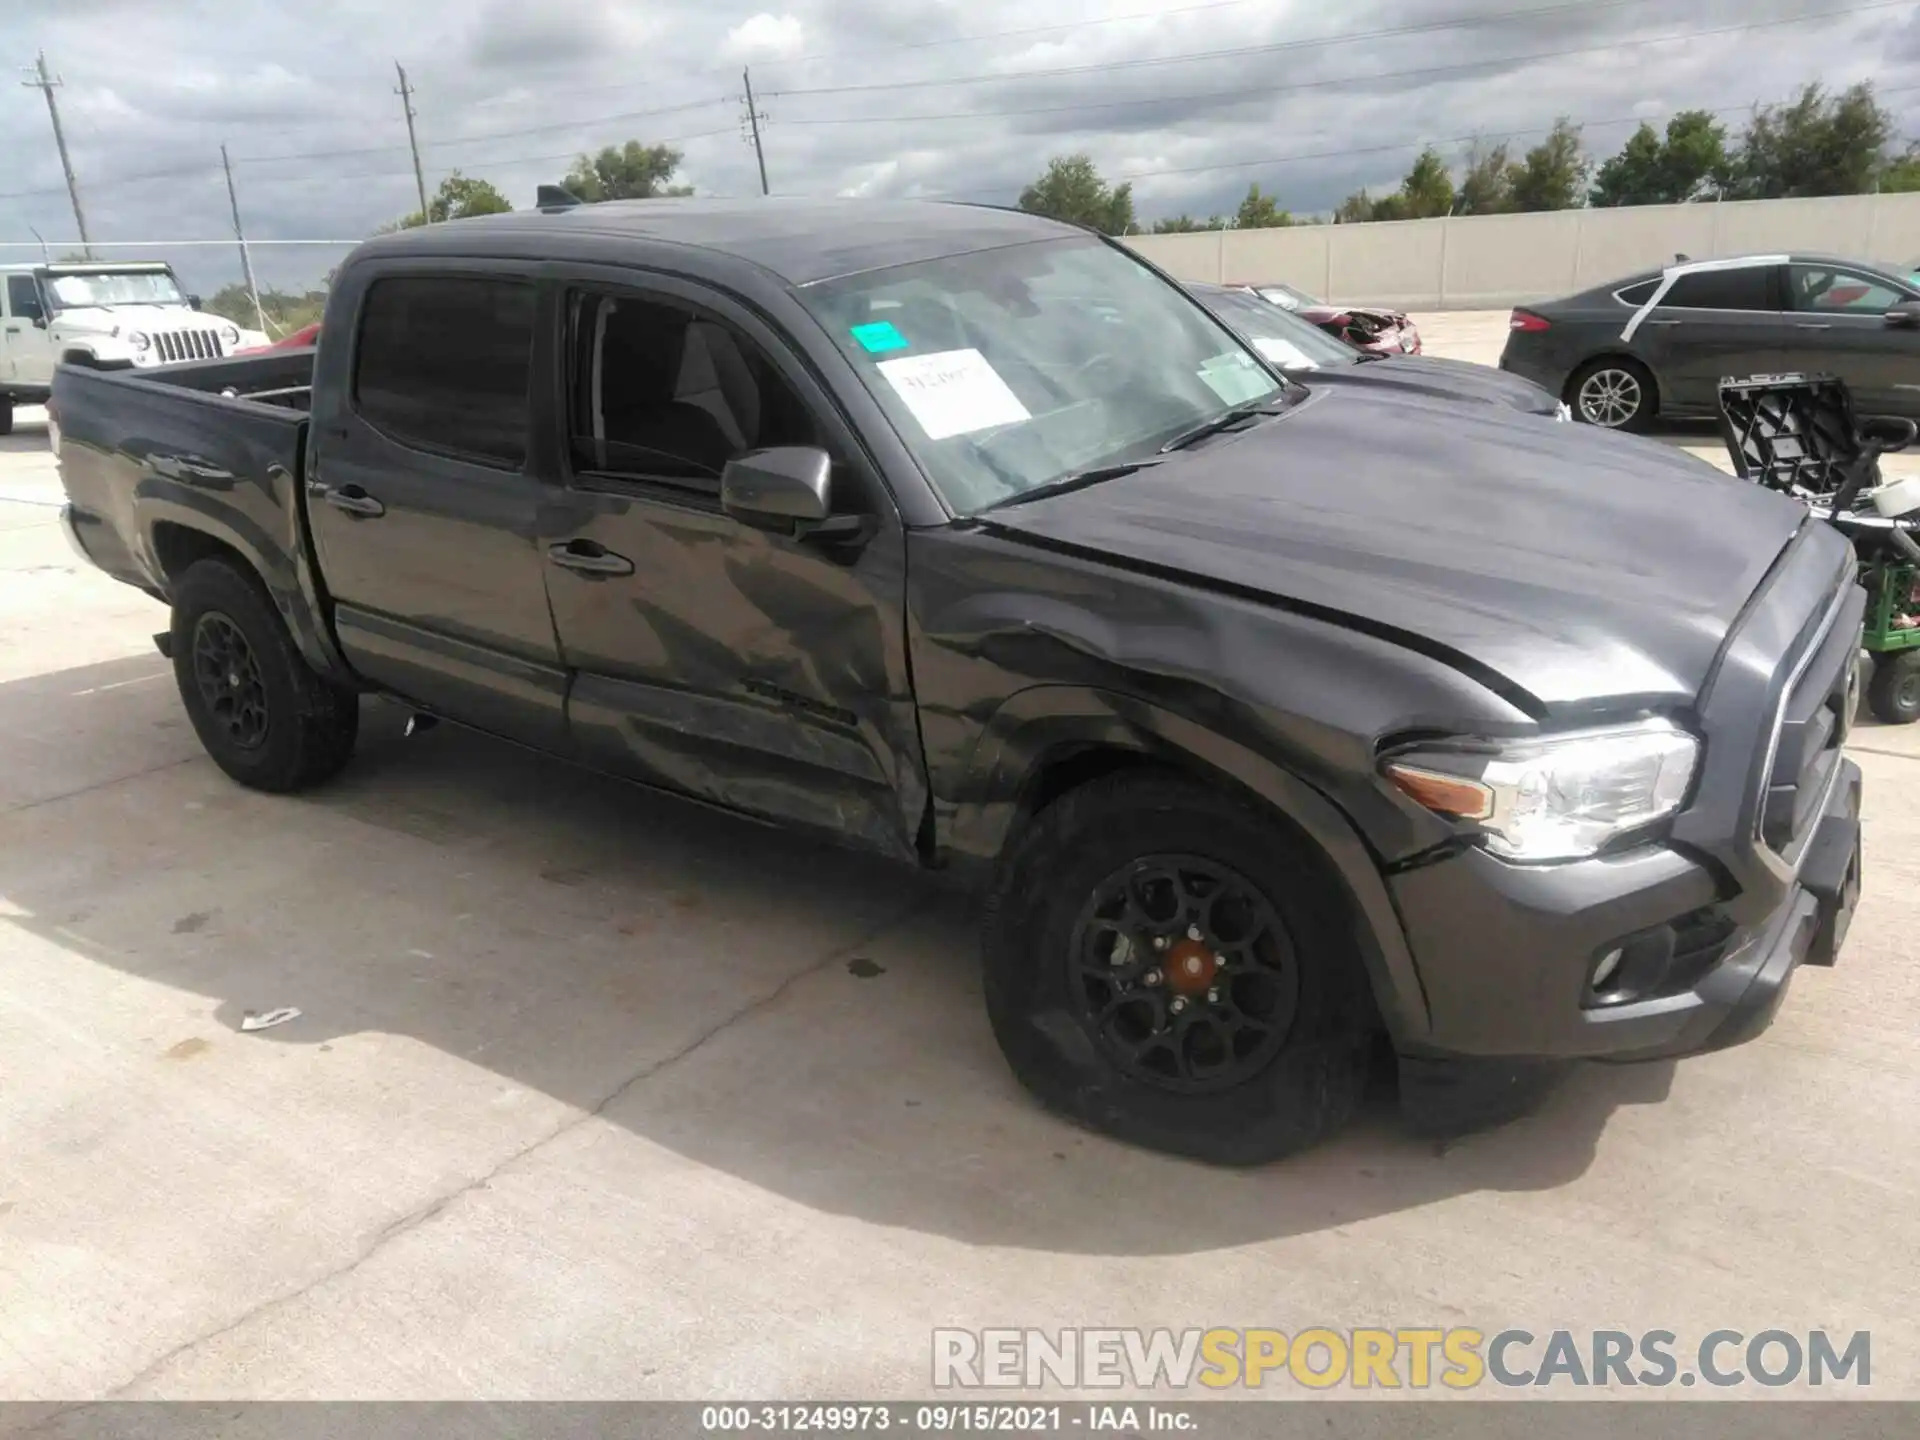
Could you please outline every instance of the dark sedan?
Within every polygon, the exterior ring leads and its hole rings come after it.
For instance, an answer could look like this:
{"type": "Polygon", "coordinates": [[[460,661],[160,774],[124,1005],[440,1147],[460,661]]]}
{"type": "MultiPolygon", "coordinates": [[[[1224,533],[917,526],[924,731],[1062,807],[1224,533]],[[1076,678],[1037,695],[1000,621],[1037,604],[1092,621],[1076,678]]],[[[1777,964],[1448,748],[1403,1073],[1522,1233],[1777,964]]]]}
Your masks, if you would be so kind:
{"type": "Polygon", "coordinates": [[[1454,400],[1496,404],[1530,413],[1566,416],[1566,406],[1536,384],[1483,365],[1426,356],[1403,355],[1388,357],[1361,351],[1334,339],[1295,313],[1250,290],[1192,282],[1186,287],[1209,311],[1270,362],[1311,388],[1352,384],[1454,400]]]}
{"type": "Polygon", "coordinates": [[[1816,255],[1758,255],[1725,260],[1679,263],[1619,280],[1577,295],[1513,310],[1500,368],[1544,386],[1569,401],[1577,420],[1610,428],[1640,430],[1655,418],[1712,417],[1721,378],[1788,372],[1835,374],[1848,385],[1861,412],[1920,417],[1920,281],[1895,268],[1816,255]]]}

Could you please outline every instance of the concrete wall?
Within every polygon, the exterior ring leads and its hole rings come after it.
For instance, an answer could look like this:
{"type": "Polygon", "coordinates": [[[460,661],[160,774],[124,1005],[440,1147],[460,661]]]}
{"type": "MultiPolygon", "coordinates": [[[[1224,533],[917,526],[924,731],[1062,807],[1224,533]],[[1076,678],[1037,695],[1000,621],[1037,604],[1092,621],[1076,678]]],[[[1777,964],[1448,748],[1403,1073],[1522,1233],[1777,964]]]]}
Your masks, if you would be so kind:
{"type": "Polygon", "coordinates": [[[1530,214],[1132,237],[1126,242],[1179,278],[1232,283],[1283,281],[1336,302],[1385,304],[1414,309],[1496,308],[1561,295],[1669,261],[1679,252],[1700,260],[1763,251],[1818,251],[1904,264],[1920,262],[1920,193],[1579,210],[1530,214]]]}

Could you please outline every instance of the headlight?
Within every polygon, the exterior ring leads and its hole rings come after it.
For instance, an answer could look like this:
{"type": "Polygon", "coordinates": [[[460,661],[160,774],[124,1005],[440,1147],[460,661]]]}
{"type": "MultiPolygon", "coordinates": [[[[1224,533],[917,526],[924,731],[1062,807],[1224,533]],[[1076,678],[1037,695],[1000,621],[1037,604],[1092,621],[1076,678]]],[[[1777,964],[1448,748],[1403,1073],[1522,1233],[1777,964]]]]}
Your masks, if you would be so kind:
{"type": "Polygon", "coordinates": [[[136,330],[129,332],[126,338],[135,350],[143,353],[148,350],[151,342],[149,336],[144,332],[136,330]]]}
{"type": "Polygon", "coordinates": [[[1395,785],[1424,807],[1471,828],[1495,854],[1526,863],[1589,857],[1611,841],[1671,816],[1685,800],[1698,759],[1699,741],[1666,721],[1657,719],[1630,726],[1538,737],[1515,742],[1465,740],[1420,746],[1391,756],[1383,770],[1395,785]]]}
{"type": "Polygon", "coordinates": [[[224,346],[231,347],[237,345],[240,339],[240,331],[237,326],[230,323],[221,327],[219,331],[220,338],[224,346]]]}

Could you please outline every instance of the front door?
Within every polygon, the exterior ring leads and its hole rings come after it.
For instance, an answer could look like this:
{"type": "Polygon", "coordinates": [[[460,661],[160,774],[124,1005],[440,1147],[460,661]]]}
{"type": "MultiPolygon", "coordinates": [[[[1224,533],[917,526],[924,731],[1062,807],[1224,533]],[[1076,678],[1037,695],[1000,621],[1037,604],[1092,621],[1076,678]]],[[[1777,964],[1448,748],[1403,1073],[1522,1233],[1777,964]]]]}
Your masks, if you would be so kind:
{"type": "Polygon", "coordinates": [[[1775,264],[1763,264],[1732,268],[1696,271],[1679,276],[1659,304],[1640,323],[1633,350],[1646,358],[1660,378],[1662,409],[1717,412],[1719,380],[1778,372],[1783,366],[1782,336],[1784,323],[1775,264]]]}
{"type": "Polygon", "coordinates": [[[1914,293],[1894,285],[1889,278],[1827,264],[1805,263],[1788,266],[1788,294],[1794,309],[1788,368],[1837,375],[1851,390],[1857,413],[1920,416],[1920,329],[1890,327],[1884,317],[1894,305],[1915,298],[1914,293]]]}
{"type": "Polygon", "coordinates": [[[924,770],[906,661],[903,532],[889,500],[824,393],[763,322],[723,297],[665,277],[634,289],[630,276],[592,285],[571,281],[559,295],[566,416],[554,498],[542,535],[549,597],[566,664],[574,672],[567,714],[574,748],[588,762],[744,812],[825,830],[868,848],[910,858],[926,802],[924,770]],[[733,455],[780,445],[816,445],[832,455],[835,510],[867,516],[867,532],[854,542],[817,543],[752,528],[723,513],[718,501],[721,468],[733,455]]]}
{"type": "Polygon", "coordinates": [[[564,745],[564,680],[544,590],[543,559],[535,535],[541,486],[528,467],[536,288],[529,276],[482,269],[461,273],[441,267],[380,275],[360,296],[339,301],[358,308],[358,324],[319,350],[305,503],[342,650],[357,671],[404,698],[479,728],[549,749],[564,745]]]}
{"type": "Polygon", "coordinates": [[[50,387],[55,361],[44,303],[37,278],[31,274],[9,274],[4,295],[4,316],[0,318],[0,377],[23,387],[50,387]]]}

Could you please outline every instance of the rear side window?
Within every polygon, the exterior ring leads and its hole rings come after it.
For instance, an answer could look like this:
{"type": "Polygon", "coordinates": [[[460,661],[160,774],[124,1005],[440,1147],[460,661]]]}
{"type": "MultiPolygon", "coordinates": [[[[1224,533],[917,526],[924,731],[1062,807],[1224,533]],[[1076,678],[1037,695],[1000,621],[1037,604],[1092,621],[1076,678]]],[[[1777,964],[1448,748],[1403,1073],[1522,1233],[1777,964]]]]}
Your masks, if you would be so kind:
{"type": "Polygon", "coordinates": [[[1625,287],[1616,292],[1617,298],[1631,305],[1642,305],[1651,299],[1659,283],[1658,277],[1625,287]]]}
{"type": "Polygon", "coordinates": [[[1662,303],[1672,308],[1768,311],[1776,308],[1771,296],[1771,266],[1757,266],[1748,268],[1696,272],[1678,277],[1662,303]]]}
{"type": "Polygon", "coordinates": [[[526,457],[534,296],[532,285],[510,280],[475,277],[396,277],[375,281],[364,302],[355,361],[354,400],[359,415],[390,438],[421,449],[506,468],[520,468],[526,457]]]}

